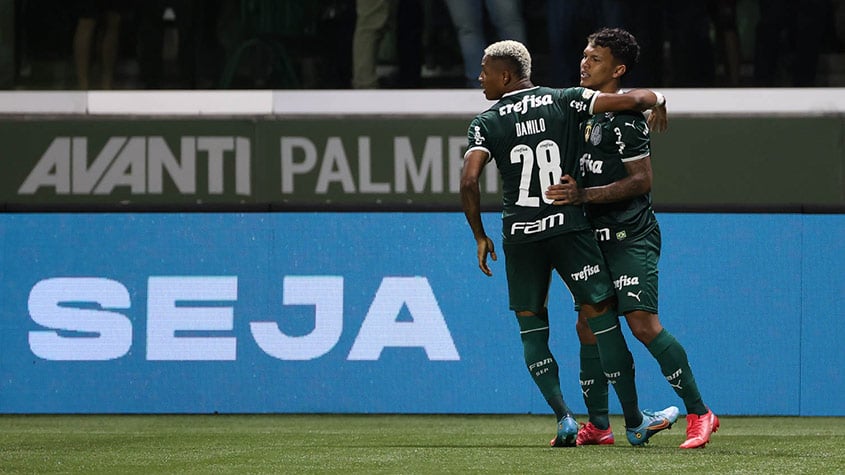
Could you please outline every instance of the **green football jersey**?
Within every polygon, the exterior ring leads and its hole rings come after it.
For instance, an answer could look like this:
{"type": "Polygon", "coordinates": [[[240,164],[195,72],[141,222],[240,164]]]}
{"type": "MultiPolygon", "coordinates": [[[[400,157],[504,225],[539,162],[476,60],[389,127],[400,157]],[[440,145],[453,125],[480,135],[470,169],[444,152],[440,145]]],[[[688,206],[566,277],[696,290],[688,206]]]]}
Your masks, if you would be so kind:
{"type": "Polygon", "coordinates": [[[502,179],[503,213],[502,230],[504,242],[529,242],[572,231],[590,228],[581,206],[555,206],[543,195],[547,187],[558,182],[564,172],[576,177],[580,144],[579,124],[590,117],[596,92],[582,87],[562,89],[535,86],[507,94],[488,110],[476,116],[468,128],[468,152],[479,149],[487,151],[491,160],[495,160],[502,179]]]}
{"type": "MultiPolygon", "coordinates": [[[[585,187],[603,186],[628,177],[624,162],[642,159],[650,155],[650,143],[649,128],[642,113],[630,111],[631,112],[597,114],[581,124],[582,140],[585,145],[580,161],[581,185],[585,187]]],[[[602,243],[621,242],[639,237],[653,229],[657,222],[652,209],[650,192],[628,200],[612,203],[587,205],[587,213],[598,240],[602,243]]]]}

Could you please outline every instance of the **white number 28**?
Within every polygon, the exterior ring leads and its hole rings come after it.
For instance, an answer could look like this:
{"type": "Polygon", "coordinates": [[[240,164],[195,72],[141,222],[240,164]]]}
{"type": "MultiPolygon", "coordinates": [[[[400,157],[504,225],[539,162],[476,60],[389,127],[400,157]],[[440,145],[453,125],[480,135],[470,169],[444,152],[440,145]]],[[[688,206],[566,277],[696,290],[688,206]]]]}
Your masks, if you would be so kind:
{"type": "Polygon", "coordinates": [[[543,140],[533,149],[527,145],[521,144],[513,148],[510,153],[510,160],[512,164],[522,163],[522,170],[517,205],[525,207],[540,207],[540,198],[547,204],[553,203],[551,199],[546,198],[544,192],[550,185],[558,182],[562,176],[560,149],[557,143],[551,140],[543,140]],[[540,196],[530,196],[530,187],[532,178],[536,173],[538,177],[540,186],[540,196]]]}

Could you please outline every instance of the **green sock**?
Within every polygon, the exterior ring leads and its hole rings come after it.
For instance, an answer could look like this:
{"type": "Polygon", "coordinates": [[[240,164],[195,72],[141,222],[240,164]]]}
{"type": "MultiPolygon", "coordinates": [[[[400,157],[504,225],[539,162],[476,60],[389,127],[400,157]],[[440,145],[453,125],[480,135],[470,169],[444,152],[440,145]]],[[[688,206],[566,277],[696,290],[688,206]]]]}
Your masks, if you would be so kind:
{"type": "Polygon", "coordinates": [[[587,319],[588,324],[597,339],[599,352],[603,369],[608,381],[612,384],[622,407],[626,427],[638,427],[642,422],[642,415],[639,408],[636,388],[633,358],[627,346],[624,336],[619,325],[619,319],[614,308],[612,311],[587,319]]]}
{"type": "Polygon", "coordinates": [[[688,358],[684,348],[667,330],[663,329],[646,347],[658,362],[662,372],[669,383],[684,403],[688,414],[693,414],[704,415],[708,410],[703,402],[693,374],[688,362],[688,358]]]}
{"type": "Polygon", "coordinates": [[[523,345],[525,362],[535,383],[554,412],[557,420],[571,413],[562,396],[559,378],[559,368],[548,346],[549,330],[547,313],[545,309],[541,315],[533,316],[517,316],[520,329],[520,334],[523,345]]]}
{"type": "Polygon", "coordinates": [[[609,427],[608,388],[608,383],[603,371],[597,344],[582,344],[580,348],[580,382],[583,398],[587,409],[590,422],[603,431],[609,427]]]}

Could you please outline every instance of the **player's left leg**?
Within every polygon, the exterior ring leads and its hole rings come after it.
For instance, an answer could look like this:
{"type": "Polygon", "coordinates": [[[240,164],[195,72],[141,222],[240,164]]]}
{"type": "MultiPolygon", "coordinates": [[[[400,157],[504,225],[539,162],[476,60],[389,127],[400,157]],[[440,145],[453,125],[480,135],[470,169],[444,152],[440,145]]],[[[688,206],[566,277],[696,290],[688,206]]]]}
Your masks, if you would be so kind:
{"type": "Polygon", "coordinates": [[[545,258],[542,246],[531,244],[505,244],[503,246],[508,284],[510,308],[515,312],[520,331],[520,336],[523,347],[525,363],[535,384],[555,414],[558,425],[556,437],[551,440],[551,446],[574,446],[577,433],[577,424],[571,411],[565,402],[560,386],[558,365],[549,347],[549,320],[546,306],[551,270],[545,258]]]}
{"type": "Polygon", "coordinates": [[[613,386],[622,407],[628,441],[634,445],[644,444],[653,435],[660,431],[671,427],[677,418],[677,408],[672,408],[664,414],[643,412],[639,409],[638,398],[635,381],[634,361],[625,341],[619,323],[615,306],[581,304],[582,308],[593,313],[587,320],[591,330],[596,337],[603,370],[608,380],[613,386]]]}
{"type": "Polygon", "coordinates": [[[579,380],[583,398],[588,414],[589,421],[579,427],[577,445],[609,445],[614,443],[614,438],[609,419],[608,388],[608,382],[602,367],[597,342],[587,323],[585,314],[579,310],[576,328],[580,344],[579,358],[580,364],[579,380]]]}
{"type": "Polygon", "coordinates": [[[564,401],[560,387],[559,372],[559,367],[549,347],[549,323],[547,310],[543,309],[540,313],[536,314],[529,312],[517,312],[517,320],[519,324],[521,341],[523,345],[524,360],[532,378],[556,416],[558,421],[573,414],[564,401]]]}

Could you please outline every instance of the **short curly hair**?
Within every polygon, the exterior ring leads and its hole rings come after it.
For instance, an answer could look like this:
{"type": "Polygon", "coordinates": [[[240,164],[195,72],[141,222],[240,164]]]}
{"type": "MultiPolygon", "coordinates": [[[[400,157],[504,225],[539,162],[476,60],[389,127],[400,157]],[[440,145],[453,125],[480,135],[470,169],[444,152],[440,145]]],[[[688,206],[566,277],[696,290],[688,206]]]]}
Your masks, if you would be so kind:
{"type": "Polygon", "coordinates": [[[626,66],[627,71],[631,71],[638,62],[640,53],[640,48],[635,37],[629,32],[620,28],[603,28],[587,36],[588,44],[608,48],[615,59],[626,66]]]}
{"type": "Polygon", "coordinates": [[[504,40],[493,43],[484,49],[484,55],[491,58],[503,60],[509,62],[516,74],[520,79],[525,78],[530,78],[531,74],[531,57],[526,47],[520,42],[513,40],[504,40]]]}

